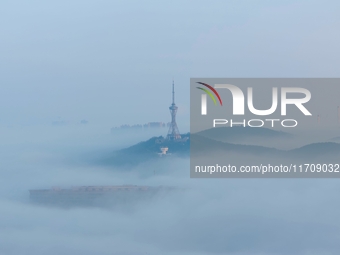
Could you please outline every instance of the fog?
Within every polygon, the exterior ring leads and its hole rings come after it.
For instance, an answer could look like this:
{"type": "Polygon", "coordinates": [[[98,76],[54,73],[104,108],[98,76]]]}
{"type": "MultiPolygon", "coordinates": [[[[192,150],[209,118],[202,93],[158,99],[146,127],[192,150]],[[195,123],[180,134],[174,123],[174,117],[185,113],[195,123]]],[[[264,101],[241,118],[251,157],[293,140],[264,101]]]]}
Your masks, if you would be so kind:
{"type": "MultiPolygon", "coordinates": [[[[153,136],[166,135],[167,130],[110,134],[110,128],[124,124],[142,124],[154,121],[169,122],[172,78],[175,82],[178,127],[183,134],[189,131],[189,81],[191,77],[338,77],[340,69],[339,60],[339,1],[195,1],[78,1],[15,1],[3,0],[0,4],[0,255],[90,254],[117,255],[213,255],[221,254],[242,255],[300,255],[339,254],[340,207],[338,201],[339,179],[190,179],[189,158],[170,157],[143,163],[126,169],[111,165],[100,164],[100,159],[109,156],[115,151],[148,139],[153,136]],[[29,199],[29,190],[90,185],[119,185],[174,186],[176,191],[158,195],[146,200],[124,204],[118,207],[63,207],[32,204],[29,199]]],[[[311,142],[325,141],[339,135],[333,131],[324,135],[278,142],[274,147],[281,149],[294,149],[311,142]]],[[[269,145],[273,142],[252,140],[253,144],[269,145]]]]}
{"type": "MultiPolygon", "coordinates": [[[[338,218],[340,208],[337,202],[339,188],[339,180],[321,179],[317,180],[305,179],[214,179],[189,179],[189,159],[171,158],[139,165],[127,171],[109,166],[97,166],[87,160],[89,153],[99,147],[104,154],[119,147],[110,146],[114,137],[105,134],[87,135],[79,130],[78,136],[74,136],[74,130],[54,129],[48,141],[42,143],[40,133],[51,132],[51,129],[41,130],[34,135],[26,136],[27,132],[23,129],[14,133],[20,137],[27,137],[19,145],[12,136],[3,140],[5,146],[1,146],[1,179],[0,201],[1,207],[0,224],[0,254],[155,254],[314,254],[334,254],[339,250],[338,234],[340,225],[338,218]],[[138,203],[125,205],[118,209],[95,207],[84,207],[64,208],[36,205],[29,202],[29,189],[49,188],[53,186],[110,185],[121,185],[123,184],[178,187],[179,191],[167,193],[138,203]],[[89,144],[96,140],[92,149],[89,144]]],[[[133,144],[135,141],[126,137],[126,142],[133,144]]]]}

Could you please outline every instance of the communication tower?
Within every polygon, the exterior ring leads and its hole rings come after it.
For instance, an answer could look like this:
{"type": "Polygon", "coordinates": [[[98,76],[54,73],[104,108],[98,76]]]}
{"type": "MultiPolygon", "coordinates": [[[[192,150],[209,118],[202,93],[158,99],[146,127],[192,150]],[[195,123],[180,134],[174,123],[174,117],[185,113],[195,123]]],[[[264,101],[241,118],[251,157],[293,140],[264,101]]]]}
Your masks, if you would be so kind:
{"type": "Polygon", "coordinates": [[[177,126],[176,119],[176,115],[178,108],[175,104],[175,93],[174,86],[174,82],[173,80],[172,89],[172,103],[170,107],[169,108],[171,116],[171,120],[167,136],[168,141],[169,140],[177,140],[181,139],[181,136],[179,130],[177,126]]]}

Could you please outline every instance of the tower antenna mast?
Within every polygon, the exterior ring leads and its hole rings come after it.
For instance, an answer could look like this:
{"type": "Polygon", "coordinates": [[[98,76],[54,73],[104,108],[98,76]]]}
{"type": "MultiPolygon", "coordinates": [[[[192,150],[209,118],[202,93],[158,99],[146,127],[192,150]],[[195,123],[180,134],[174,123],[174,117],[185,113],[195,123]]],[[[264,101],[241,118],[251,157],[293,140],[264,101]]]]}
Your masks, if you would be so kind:
{"type": "Polygon", "coordinates": [[[177,126],[176,119],[176,115],[178,108],[175,104],[175,93],[174,82],[173,80],[172,87],[172,103],[170,107],[169,108],[171,116],[171,121],[168,132],[167,139],[170,140],[177,140],[181,139],[181,136],[179,130],[177,126]]]}

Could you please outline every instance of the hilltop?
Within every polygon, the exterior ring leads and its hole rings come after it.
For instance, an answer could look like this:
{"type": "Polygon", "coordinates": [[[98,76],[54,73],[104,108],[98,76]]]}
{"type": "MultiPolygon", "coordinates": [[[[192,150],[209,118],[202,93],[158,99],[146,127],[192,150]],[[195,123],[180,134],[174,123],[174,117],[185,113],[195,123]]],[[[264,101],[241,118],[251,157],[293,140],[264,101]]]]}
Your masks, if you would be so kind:
{"type": "Polygon", "coordinates": [[[188,133],[186,134],[181,134],[182,138],[187,139],[186,141],[170,141],[165,139],[161,136],[157,137],[153,137],[146,141],[140,142],[134,145],[127,148],[116,151],[109,157],[103,160],[103,164],[118,165],[123,165],[127,166],[130,165],[134,165],[150,160],[157,159],[161,157],[159,154],[162,147],[168,147],[168,153],[172,156],[185,157],[189,157],[190,153],[190,134],[188,133]]]}
{"type": "Polygon", "coordinates": [[[194,134],[183,134],[182,136],[186,141],[183,140],[178,142],[170,141],[161,136],[157,137],[153,137],[147,140],[123,149],[115,151],[106,157],[100,160],[100,164],[122,166],[133,166],[147,161],[160,159],[164,157],[184,157],[188,158],[190,155],[190,146],[193,150],[197,149],[200,151],[195,151],[196,155],[202,154],[217,153],[223,155],[226,153],[241,156],[254,156],[263,159],[268,160],[272,158],[289,159],[307,159],[312,160],[317,158],[336,157],[340,155],[340,144],[332,142],[311,144],[292,150],[285,150],[273,148],[269,146],[238,144],[237,143],[241,138],[245,139],[251,137],[258,140],[265,139],[285,138],[288,139],[294,137],[288,133],[261,128],[241,128],[219,128],[207,130],[194,134]],[[162,147],[168,147],[168,156],[162,156],[159,155],[162,147]],[[234,143],[230,142],[225,141],[234,141],[234,143]]]}

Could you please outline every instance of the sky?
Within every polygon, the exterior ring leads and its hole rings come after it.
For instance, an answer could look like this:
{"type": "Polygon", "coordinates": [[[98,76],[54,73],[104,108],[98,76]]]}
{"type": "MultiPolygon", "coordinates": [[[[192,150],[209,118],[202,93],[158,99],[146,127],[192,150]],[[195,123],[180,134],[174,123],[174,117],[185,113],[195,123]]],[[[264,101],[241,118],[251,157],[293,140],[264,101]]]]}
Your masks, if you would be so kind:
{"type": "Polygon", "coordinates": [[[153,121],[170,121],[168,108],[171,102],[171,83],[174,78],[176,89],[176,102],[179,107],[178,122],[186,131],[189,120],[189,83],[191,77],[339,77],[339,49],[340,37],[338,30],[340,20],[338,14],[340,4],[336,1],[173,1],[59,1],[55,2],[37,1],[9,1],[3,0],[0,9],[0,85],[0,124],[5,127],[50,125],[52,121],[65,121],[71,124],[79,123],[84,118],[91,124],[102,127],[101,132],[115,126],[153,121]]]}
{"type": "Polygon", "coordinates": [[[339,184],[337,179],[289,179],[205,180],[189,179],[189,159],[171,158],[167,161],[140,165],[127,171],[111,166],[96,165],[88,159],[102,157],[155,135],[166,135],[166,130],[158,130],[147,133],[110,134],[111,127],[123,124],[141,124],[153,121],[169,122],[172,79],[175,83],[178,125],[181,132],[189,132],[190,97],[189,92],[190,78],[241,77],[339,77],[340,69],[339,1],[290,1],[226,1],[222,0],[140,1],[81,0],[37,1],[1,0],[0,8],[0,255],[44,254],[163,255],[327,255],[339,253],[339,184]],[[183,193],[175,193],[119,211],[99,208],[72,208],[67,210],[34,205],[29,202],[28,189],[47,189],[53,186],[118,185],[124,184],[178,186],[183,193]],[[81,124],[81,120],[88,120],[88,125],[81,124]],[[57,121],[64,125],[52,125],[57,121]]]}

